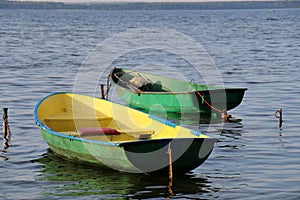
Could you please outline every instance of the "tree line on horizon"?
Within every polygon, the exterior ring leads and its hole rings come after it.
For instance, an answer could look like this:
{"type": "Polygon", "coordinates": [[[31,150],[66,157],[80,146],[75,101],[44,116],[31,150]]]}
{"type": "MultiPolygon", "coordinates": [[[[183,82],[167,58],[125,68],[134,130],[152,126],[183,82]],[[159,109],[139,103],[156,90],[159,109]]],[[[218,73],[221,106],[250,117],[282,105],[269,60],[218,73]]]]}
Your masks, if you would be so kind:
{"type": "Polygon", "coordinates": [[[253,1],[227,2],[220,0],[220,2],[198,2],[188,3],[184,2],[154,3],[143,2],[137,3],[130,2],[124,3],[72,3],[50,2],[16,1],[0,0],[0,9],[78,9],[101,10],[200,10],[223,9],[270,9],[293,8],[300,8],[300,0],[291,0],[287,1],[283,0],[279,1],[253,1]]]}

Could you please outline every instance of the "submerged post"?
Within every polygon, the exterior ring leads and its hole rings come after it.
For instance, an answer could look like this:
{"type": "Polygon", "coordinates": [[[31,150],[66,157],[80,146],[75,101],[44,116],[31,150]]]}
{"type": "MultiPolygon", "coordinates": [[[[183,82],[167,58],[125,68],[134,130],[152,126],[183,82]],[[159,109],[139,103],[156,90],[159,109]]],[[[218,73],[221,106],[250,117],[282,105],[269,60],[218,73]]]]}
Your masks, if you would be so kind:
{"type": "Polygon", "coordinates": [[[3,108],[3,147],[4,149],[8,148],[9,144],[8,145],[9,140],[8,133],[9,128],[8,127],[8,117],[7,112],[8,114],[8,108],[3,108]]]}
{"type": "Polygon", "coordinates": [[[281,108],[275,112],[275,117],[279,119],[279,128],[283,127],[282,126],[282,121],[283,123],[282,116],[282,109],[281,108]]]}
{"type": "Polygon", "coordinates": [[[100,97],[101,99],[105,99],[104,88],[104,84],[100,84],[100,97]]]}

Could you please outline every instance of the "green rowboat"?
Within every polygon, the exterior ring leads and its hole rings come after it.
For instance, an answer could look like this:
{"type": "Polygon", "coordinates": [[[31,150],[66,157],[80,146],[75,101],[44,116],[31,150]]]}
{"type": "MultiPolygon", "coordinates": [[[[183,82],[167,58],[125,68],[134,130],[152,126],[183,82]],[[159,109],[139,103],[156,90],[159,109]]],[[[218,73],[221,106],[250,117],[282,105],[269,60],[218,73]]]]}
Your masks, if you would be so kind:
{"type": "Polygon", "coordinates": [[[188,82],[176,79],[159,76],[122,68],[114,68],[111,72],[109,77],[115,85],[116,92],[121,98],[127,102],[129,106],[147,112],[152,111],[157,112],[176,113],[180,113],[182,114],[199,112],[203,114],[220,113],[230,110],[238,106],[242,101],[246,88],[226,88],[215,86],[193,83],[195,82],[188,82]]]}
{"type": "Polygon", "coordinates": [[[34,112],[34,117],[44,139],[48,144],[51,150],[58,155],[66,159],[109,167],[116,170],[134,173],[154,172],[168,170],[172,167],[174,173],[182,173],[195,169],[205,161],[212,151],[217,140],[209,137],[197,131],[192,130],[176,125],[169,121],[117,104],[102,99],[71,93],[54,93],[40,100],[35,107],[34,112]]]}

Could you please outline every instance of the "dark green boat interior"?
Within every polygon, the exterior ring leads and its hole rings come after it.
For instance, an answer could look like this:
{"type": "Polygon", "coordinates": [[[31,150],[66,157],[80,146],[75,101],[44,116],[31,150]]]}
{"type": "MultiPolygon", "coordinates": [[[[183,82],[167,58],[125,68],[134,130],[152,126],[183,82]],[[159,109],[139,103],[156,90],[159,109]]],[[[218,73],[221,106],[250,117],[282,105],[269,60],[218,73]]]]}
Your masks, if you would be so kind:
{"type": "Polygon", "coordinates": [[[193,92],[201,90],[205,90],[220,89],[221,87],[205,85],[206,84],[199,84],[192,82],[182,81],[182,80],[165,77],[135,71],[121,68],[114,68],[111,74],[112,75],[112,79],[114,83],[125,88],[145,92],[160,92],[173,93],[180,92],[178,93],[185,92],[183,93],[193,92]]]}

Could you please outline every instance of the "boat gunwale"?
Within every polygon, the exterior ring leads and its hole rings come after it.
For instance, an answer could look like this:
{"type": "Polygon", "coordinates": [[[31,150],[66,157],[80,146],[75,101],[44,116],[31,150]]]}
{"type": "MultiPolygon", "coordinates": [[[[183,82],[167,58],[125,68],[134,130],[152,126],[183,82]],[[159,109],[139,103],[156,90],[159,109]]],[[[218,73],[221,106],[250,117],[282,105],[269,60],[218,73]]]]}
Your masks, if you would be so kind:
{"type": "MultiPolygon", "coordinates": [[[[163,92],[146,91],[138,90],[134,90],[133,93],[135,93],[139,95],[140,94],[149,94],[166,95],[170,95],[174,94],[172,95],[185,94],[191,94],[199,92],[212,92],[222,90],[241,90],[245,91],[249,89],[245,88],[229,88],[223,87],[225,88],[208,89],[202,90],[198,90],[183,92],[167,92],[161,91],[163,92]]],[[[114,82],[117,86],[122,88],[130,90],[130,89],[123,87],[120,85],[114,82]]]]}

